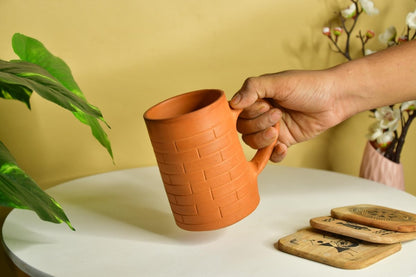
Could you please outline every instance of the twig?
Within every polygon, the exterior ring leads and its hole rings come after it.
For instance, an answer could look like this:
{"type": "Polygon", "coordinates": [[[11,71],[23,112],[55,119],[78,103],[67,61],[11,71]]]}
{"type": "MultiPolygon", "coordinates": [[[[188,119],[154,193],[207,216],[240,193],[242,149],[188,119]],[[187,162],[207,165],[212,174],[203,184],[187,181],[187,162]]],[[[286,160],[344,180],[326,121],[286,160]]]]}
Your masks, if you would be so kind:
{"type": "Polygon", "coordinates": [[[364,36],[362,34],[360,29],[359,33],[360,34],[356,36],[360,39],[362,47],[361,46],[362,55],[365,56],[365,46],[368,41],[368,37],[367,36],[365,40],[364,41],[364,36]]]}
{"type": "Polygon", "coordinates": [[[409,116],[402,130],[400,137],[399,137],[395,153],[394,162],[399,163],[400,163],[400,158],[402,150],[403,147],[405,142],[405,138],[407,134],[409,128],[412,122],[416,117],[416,113],[414,109],[413,111],[409,112],[409,116]]]}

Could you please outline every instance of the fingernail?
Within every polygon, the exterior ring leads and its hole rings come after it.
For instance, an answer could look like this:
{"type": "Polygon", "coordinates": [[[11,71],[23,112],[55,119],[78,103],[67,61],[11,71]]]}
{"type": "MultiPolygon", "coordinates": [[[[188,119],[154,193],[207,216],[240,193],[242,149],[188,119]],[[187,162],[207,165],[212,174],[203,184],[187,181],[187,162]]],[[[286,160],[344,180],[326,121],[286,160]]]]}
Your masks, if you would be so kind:
{"type": "Polygon", "coordinates": [[[258,107],[257,111],[260,113],[264,113],[268,111],[269,110],[269,106],[264,103],[260,103],[259,105],[258,103],[258,107]]]}
{"type": "Polygon", "coordinates": [[[237,94],[233,96],[231,100],[231,104],[233,105],[237,105],[241,100],[241,95],[239,94],[237,94]]]}
{"type": "Polygon", "coordinates": [[[285,157],[287,153],[287,147],[284,145],[280,143],[275,147],[275,148],[271,156],[270,160],[274,162],[278,162],[282,161],[285,157]]]}
{"type": "Polygon", "coordinates": [[[279,160],[279,155],[277,154],[273,151],[272,156],[271,154],[270,160],[274,162],[278,162],[279,160]]]}
{"type": "Polygon", "coordinates": [[[277,154],[280,156],[282,156],[286,154],[287,152],[287,146],[281,143],[279,143],[277,147],[277,154]]]}

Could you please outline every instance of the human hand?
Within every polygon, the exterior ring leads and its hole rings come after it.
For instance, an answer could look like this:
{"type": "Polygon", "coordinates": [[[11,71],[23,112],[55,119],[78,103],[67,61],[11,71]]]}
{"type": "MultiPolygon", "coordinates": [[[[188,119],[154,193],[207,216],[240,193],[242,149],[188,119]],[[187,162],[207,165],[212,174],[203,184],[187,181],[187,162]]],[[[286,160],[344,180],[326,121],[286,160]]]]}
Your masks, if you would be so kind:
{"type": "Polygon", "coordinates": [[[256,149],[262,148],[274,142],[278,135],[278,139],[270,160],[278,163],[286,156],[287,148],[294,144],[310,139],[342,121],[346,116],[345,110],[337,99],[336,91],[331,90],[333,82],[329,72],[319,71],[287,71],[247,79],[240,90],[234,96],[229,103],[233,109],[243,109],[237,123],[237,128],[246,144],[256,149]],[[273,126],[280,121],[280,128],[279,133],[273,126]]]}

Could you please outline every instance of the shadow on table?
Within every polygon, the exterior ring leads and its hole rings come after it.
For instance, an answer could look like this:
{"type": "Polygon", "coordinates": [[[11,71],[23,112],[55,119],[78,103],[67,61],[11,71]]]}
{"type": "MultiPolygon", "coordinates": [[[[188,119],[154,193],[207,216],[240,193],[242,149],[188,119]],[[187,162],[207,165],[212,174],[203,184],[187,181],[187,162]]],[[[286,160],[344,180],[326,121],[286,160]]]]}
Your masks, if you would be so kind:
{"type": "Polygon", "coordinates": [[[59,189],[53,194],[54,198],[63,206],[75,228],[82,232],[94,232],[95,235],[104,235],[121,236],[130,239],[143,239],[143,233],[147,236],[152,235],[157,235],[165,239],[183,243],[205,243],[213,240],[222,234],[223,230],[204,232],[193,232],[182,230],[177,226],[171,213],[167,197],[159,191],[152,190],[153,185],[149,185],[149,189],[144,186],[139,186],[128,182],[117,184],[115,191],[114,186],[98,185],[92,190],[90,185],[82,189],[82,183],[78,186],[71,186],[70,194],[67,189],[61,196],[59,189]]]}

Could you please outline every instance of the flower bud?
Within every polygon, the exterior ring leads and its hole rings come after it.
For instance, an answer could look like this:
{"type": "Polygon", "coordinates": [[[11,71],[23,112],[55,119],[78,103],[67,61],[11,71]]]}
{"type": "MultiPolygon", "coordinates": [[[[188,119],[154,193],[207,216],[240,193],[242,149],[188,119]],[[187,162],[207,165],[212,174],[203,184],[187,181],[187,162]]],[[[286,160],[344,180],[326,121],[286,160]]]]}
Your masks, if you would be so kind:
{"type": "Polygon", "coordinates": [[[366,33],[366,37],[369,39],[373,38],[375,36],[375,32],[371,30],[368,30],[366,33]]]}
{"type": "Polygon", "coordinates": [[[406,35],[402,35],[404,36],[400,36],[398,39],[399,44],[400,43],[407,42],[408,40],[408,36],[406,35]]]}
{"type": "Polygon", "coordinates": [[[330,36],[331,32],[331,31],[329,27],[325,27],[322,29],[322,33],[327,36],[330,36]]]}
{"type": "Polygon", "coordinates": [[[409,111],[416,110],[416,100],[411,100],[413,101],[408,101],[401,104],[401,111],[409,111]]]}
{"type": "Polygon", "coordinates": [[[339,36],[343,33],[343,29],[340,27],[335,27],[333,31],[333,32],[335,36],[339,36]]]}

